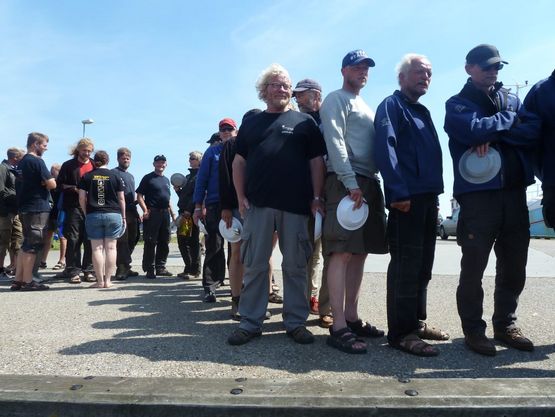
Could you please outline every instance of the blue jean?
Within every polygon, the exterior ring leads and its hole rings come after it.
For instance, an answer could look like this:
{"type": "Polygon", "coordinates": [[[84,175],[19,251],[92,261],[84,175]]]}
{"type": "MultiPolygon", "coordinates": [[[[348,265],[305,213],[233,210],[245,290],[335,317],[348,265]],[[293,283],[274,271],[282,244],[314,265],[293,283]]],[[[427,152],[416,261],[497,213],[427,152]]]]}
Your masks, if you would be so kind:
{"type": "Polygon", "coordinates": [[[87,235],[89,239],[99,240],[107,238],[110,239],[117,239],[123,232],[123,228],[122,217],[120,213],[106,212],[91,212],[86,215],[85,224],[87,235]]]}

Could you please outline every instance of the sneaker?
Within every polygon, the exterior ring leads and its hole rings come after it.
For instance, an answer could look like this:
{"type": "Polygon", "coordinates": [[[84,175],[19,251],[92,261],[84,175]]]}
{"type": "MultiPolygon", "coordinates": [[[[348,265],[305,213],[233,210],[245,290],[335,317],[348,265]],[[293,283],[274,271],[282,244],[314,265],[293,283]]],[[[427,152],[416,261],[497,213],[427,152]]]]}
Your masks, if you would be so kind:
{"type": "Polygon", "coordinates": [[[256,332],[250,332],[246,330],[239,328],[234,330],[232,334],[228,338],[228,344],[236,346],[245,344],[256,337],[262,336],[260,331],[256,332]]]}
{"type": "Polygon", "coordinates": [[[485,336],[484,334],[480,333],[471,334],[465,335],[465,343],[469,349],[477,353],[487,356],[496,356],[496,349],[492,341],[485,336]]]}
{"type": "Polygon", "coordinates": [[[534,346],[531,340],[530,340],[524,336],[520,328],[509,328],[504,330],[494,332],[494,339],[499,341],[509,346],[519,350],[526,351],[534,351],[534,346]]]}
{"type": "Polygon", "coordinates": [[[300,326],[292,330],[287,332],[287,335],[292,338],[296,343],[303,344],[309,344],[313,343],[315,339],[314,338],[313,334],[304,326],[300,326]]]}
{"type": "Polygon", "coordinates": [[[319,302],[316,296],[312,296],[310,299],[310,314],[317,315],[319,314],[319,302]]]}
{"type": "Polygon", "coordinates": [[[182,273],[178,273],[177,276],[178,277],[184,280],[189,280],[190,278],[189,274],[185,272],[180,272],[182,273]]]}
{"type": "Polygon", "coordinates": [[[206,303],[214,303],[217,301],[216,296],[214,293],[215,292],[210,291],[204,295],[204,297],[203,301],[206,303]]]}
{"type": "Polygon", "coordinates": [[[160,268],[162,269],[157,269],[156,274],[156,275],[161,276],[165,276],[170,277],[168,276],[173,276],[173,274],[165,268],[160,268]]]}
{"type": "Polygon", "coordinates": [[[156,275],[153,270],[148,270],[150,271],[146,271],[146,278],[149,279],[155,279],[157,278],[156,275]]]}

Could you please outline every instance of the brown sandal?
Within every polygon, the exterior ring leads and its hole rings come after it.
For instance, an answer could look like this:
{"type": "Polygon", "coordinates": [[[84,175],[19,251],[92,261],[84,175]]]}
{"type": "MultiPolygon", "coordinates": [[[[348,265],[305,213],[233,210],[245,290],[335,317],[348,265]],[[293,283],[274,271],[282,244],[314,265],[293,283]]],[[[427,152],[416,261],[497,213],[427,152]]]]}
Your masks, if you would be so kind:
{"type": "Polygon", "coordinates": [[[422,357],[431,357],[439,355],[439,350],[432,345],[428,344],[415,334],[412,333],[393,343],[390,341],[390,346],[401,351],[422,357]]]}

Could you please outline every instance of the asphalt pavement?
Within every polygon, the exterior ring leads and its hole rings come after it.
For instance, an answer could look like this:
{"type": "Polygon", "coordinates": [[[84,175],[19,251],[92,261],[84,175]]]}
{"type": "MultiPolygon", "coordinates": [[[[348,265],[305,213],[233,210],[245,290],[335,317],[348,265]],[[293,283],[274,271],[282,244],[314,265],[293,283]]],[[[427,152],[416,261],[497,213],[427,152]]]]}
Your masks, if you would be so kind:
{"type": "MultiPolygon", "coordinates": [[[[218,303],[203,304],[200,280],[184,281],[175,277],[148,280],[143,276],[116,283],[112,289],[90,289],[86,283],[76,285],[54,280],[50,281],[51,290],[43,292],[11,292],[7,281],[0,282],[0,331],[2,338],[0,361],[0,375],[36,375],[130,377],[159,377],[287,379],[321,381],[374,380],[396,378],[555,378],[555,330],[553,306],[555,299],[555,241],[532,240],[528,265],[529,277],[518,308],[519,324],[536,345],[534,353],[522,352],[498,346],[498,354],[495,358],[483,357],[467,350],[464,346],[455,301],[455,294],[460,256],[455,241],[438,241],[435,268],[429,292],[429,323],[450,332],[451,340],[437,344],[442,352],[437,358],[418,358],[389,348],[384,338],[370,341],[368,355],[349,355],[328,347],[325,342],[327,330],[317,327],[317,316],[310,316],[308,324],[317,337],[313,345],[299,346],[285,335],[281,320],[281,305],[269,304],[273,317],[264,324],[263,336],[243,346],[233,347],[226,343],[227,337],[237,325],[229,316],[231,302],[227,285],[217,290],[218,303]]],[[[365,271],[360,306],[360,317],[381,328],[386,329],[385,295],[385,273],[389,256],[369,256],[365,271]]],[[[490,265],[484,279],[485,301],[484,316],[491,319],[493,301],[493,278],[490,265]]],[[[172,243],[167,268],[174,273],[182,271],[182,262],[176,245],[172,243]]],[[[133,266],[138,269],[143,249],[139,246],[135,252],[133,266]]],[[[57,252],[49,254],[48,265],[53,266],[57,259],[57,252]]],[[[41,271],[46,278],[51,278],[55,272],[48,269],[41,271]]],[[[275,269],[276,279],[281,283],[281,270],[275,269]]],[[[275,266],[279,267],[279,254],[275,253],[275,266]]],[[[490,264],[496,260],[492,254],[490,264]]]]}

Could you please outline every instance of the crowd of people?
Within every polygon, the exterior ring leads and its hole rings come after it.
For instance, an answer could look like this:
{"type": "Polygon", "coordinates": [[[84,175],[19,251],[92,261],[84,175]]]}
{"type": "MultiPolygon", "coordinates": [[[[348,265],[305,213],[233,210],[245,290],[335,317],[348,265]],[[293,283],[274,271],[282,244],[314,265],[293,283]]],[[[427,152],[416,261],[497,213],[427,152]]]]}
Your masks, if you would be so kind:
{"type": "MultiPolygon", "coordinates": [[[[366,339],[386,336],[389,346],[417,356],[438,356],[440,350],[428,340],[449,340],[449,333],[427,322],[427,292],[434,260],[439,195],[443,193],[442,148],[429,111],[419,100],[429,90],[433,66],[426,56],[407,53],[396,67],[399,89],[383,100],[374,113],[360,95],[376,62],[361,49],[348,52],[341,62],[342,86],[324,97],[320,83],[307,77],[293,87],[288,70],[275,63],[264,70],[255,84],[258,96],[267,108],[246,111],[239,127],[231,117],[222,119],[204,154],[196,150],[189,154],[189,174],[165,177],[166,156],[155,155],[152,172],[143,177],[137,187],[130,168],[131,150],[117,149],[117,167],[109,170],[109,154],[95,149],[88,137],[78,141],[69,160],[49,171],[41,157],[49,145],[46,134],[29,133],[26,151],[8,148],[7,158],[0,167],[0,273],[14,275],[12,291],[46,290],[48,286],[33,278],[44,265],[52,234],[56,230],[65,242],[55,269],[63,269],[57,276],[75,284],[90,280],[93,287],[109,288],[114,280],[140,275],[131,269],[131,256],[142,232],[144,244],[142,268],[147,279],[173,275],[166,267],[173,220],[185,269],[177,275],[184,280],[202,276],[203,302],[217,303],[216,291],[224,282],[227,267],[232,300],[231,317],[240,322],[228,339],[230,345],[242,345],[261,335],[269,301],[283,304],[283,323],[287,334],[295,343],[310,344],[315,340],[306,323],[309,313],[318,314],[320,327],[329,328],[328,346],[353,355],[368,352],[366,339]],[[387,275],[387,333],[359,317],[358,307],[365,260],[368,254],[391,254],[387,275]],[[342,203],[347,198],[354,211],[363,209],[367,213],[362,223],[350,228],[341,219],[342,203]],[[277,244],[282,254],[283,296],[273,278],[272,252],[277,244]],[[170,202],[172,185],[178,199],[178,213],[173,212],[170,202]],[[201,235],[204,239],[204,259],[201,263],[201,235]],[[10,255],[10,264],[4,268],[5,253],[10,255]],[[318,274],[320,255],[323,259],[322,275],[318,274]],[[224,234],[229,241],[227,255],[224,234]]],[[[456,299],[466,347],[487,357],[497,354],[494,342],[487,337],[484,317],[482,279],[492,247],[497,259],[492,323],[494,339],[513,348],[530,352],[535,346],[517,325],[516,309],[525,283],[529,232],[526,190],[536,176],[542,180],[544,217],[547,226],[555,226],[555,108],[555,73],[533,86],[523,103],[497,80],[498,72],[507,64],[493,45],[480,44],[467,53],[465,69],[469,77],[461,91],[447,100],[444,128],[448,136],[455,177],[453,193],[461,207],[456,239],[462,251],[461,270],[456,299]]]]}

